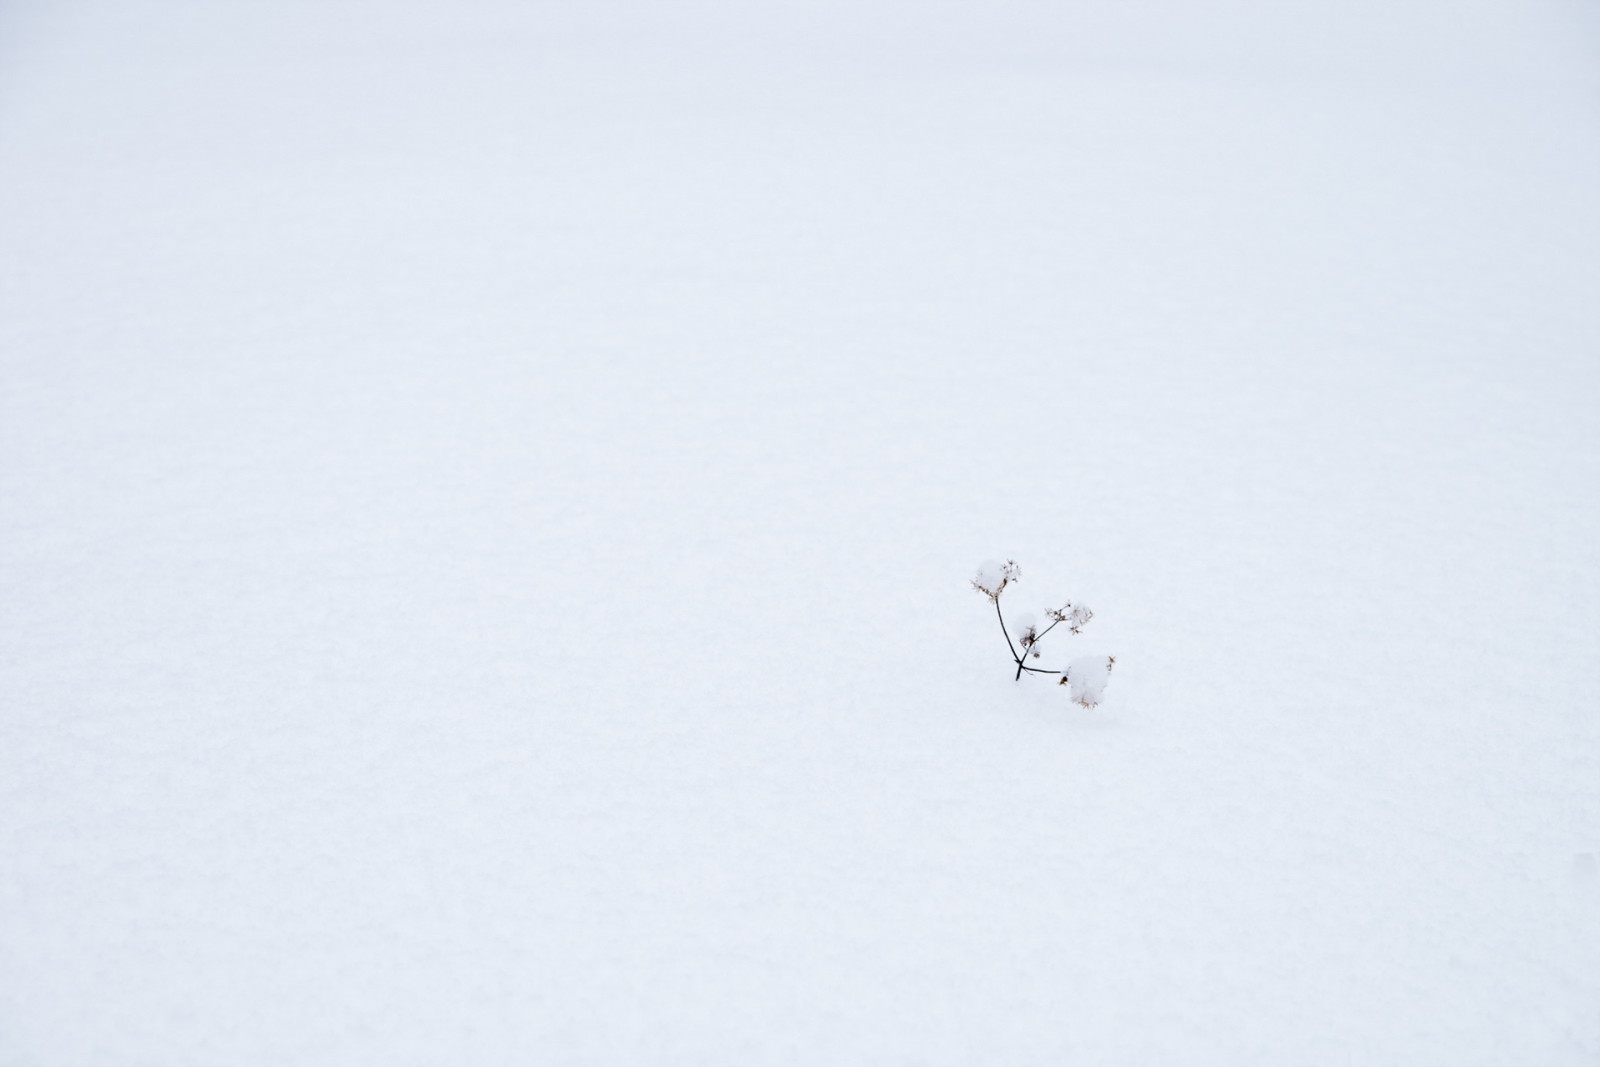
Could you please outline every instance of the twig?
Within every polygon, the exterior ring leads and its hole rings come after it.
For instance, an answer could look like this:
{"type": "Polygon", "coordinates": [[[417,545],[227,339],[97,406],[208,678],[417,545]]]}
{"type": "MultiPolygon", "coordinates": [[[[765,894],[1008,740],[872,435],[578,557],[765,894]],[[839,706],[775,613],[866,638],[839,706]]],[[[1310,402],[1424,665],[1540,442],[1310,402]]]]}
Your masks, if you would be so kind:
{"type": "Polygon", "coordinates": [[[1012,655],[1014,659],[1020,662],[1021,658],[1018,654],[1007,629],[1000,608],[998,595],[992,598],[996,608],[998,618],[1012,655]]]}

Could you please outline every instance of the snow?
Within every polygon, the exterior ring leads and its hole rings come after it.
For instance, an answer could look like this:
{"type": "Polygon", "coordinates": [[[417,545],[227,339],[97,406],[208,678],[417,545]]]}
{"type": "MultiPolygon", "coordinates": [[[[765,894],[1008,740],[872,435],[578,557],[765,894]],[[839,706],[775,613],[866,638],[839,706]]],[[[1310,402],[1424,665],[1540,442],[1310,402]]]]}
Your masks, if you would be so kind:
{"type": "Polygon", "coordinates": [[[1568,0],[908,4],[567,2],[23,0],[0,7],[0,1054],[3,1064],[797,1063],[1592,1064],[1600,1058],[1600,422],[1600,38],[1592,6],[1568,0]],[[1084,635],[1051,634],[1046,655],[1115,654],[1115,680],[1096,709],[1074,707],[1053,679],[1020,679],[969,568],[999,552],[1027,566],[1015,592],[1033,609],[1079,597],[1097,610],[1084,635]]]}
{"type": "MultiPolygon", "coordinates": [[[[1087,655],[1074,658],[1066,669],[1064,679],[1072,702],[1087,708],[1094,708],[1104,699],[1104,694],[1113,666],[1112,658],[1104,655],[1087,655]]],[[[1216,685],[1220,679],[1207,679],[1207,685],[1216,685]]]]}
{"type": "Polygon", "coordinates": [[[1010,582],[1018,580],[1021,572],[1014,562],[1008,561],[1003,564],[992,559],[981,564],[972,580],[974,588],[993,599],[998,598],[1010,582]]]}

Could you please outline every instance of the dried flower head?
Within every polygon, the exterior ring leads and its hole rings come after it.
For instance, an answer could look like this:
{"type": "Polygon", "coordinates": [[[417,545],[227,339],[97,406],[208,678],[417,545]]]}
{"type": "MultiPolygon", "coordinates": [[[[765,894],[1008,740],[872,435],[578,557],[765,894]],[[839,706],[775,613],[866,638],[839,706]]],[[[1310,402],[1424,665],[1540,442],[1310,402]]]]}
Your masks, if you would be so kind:
{"type": "Polygon", "coordinates": [[[1013,626],[1017,632],[1017,646],[1024,650],[1031,650],[1040,636],[1039,630],[1034,616],[1030,613],[1023,613],[1014,619],[1013,626]]]}
{"type": "Polygon", "coordinates": [[[973,587],[991,599],[997,600],[1008,584],[1020,579],[1020,569],[1014,561],[1009,560],[1002,564],[994,561],[985,561],[971,581],[973,587]]]}
{"type": "Polygon", "coordinates": [[[1071,633],[1077,633],[1093,618],[1093,611],[1086,606],[1075,604],[1069,601],[1061,609],[1051,609],[1047,613],[1051,619],[1058,623],[1065,624],[1071,633]]]}

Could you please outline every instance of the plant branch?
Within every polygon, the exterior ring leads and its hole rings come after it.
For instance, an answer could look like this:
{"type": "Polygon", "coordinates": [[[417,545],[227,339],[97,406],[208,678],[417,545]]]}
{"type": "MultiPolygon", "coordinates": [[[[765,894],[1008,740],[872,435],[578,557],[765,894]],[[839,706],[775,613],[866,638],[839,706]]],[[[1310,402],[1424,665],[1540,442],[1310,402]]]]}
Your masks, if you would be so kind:
{"type": "Polygon", "coordinates": [[[1000,607],[998,595],[992,598],[995,605],[998,618],[1004,635],[1014,660],[1021,662],[1021,658],[1018,654],[1005,623],[1003,617],[1000,607]]]}
{"type": "Polygon", "coordinates": [[[1024,652],[1019,654],[1006,626],[999,603],[999,597],[995,595],[994,600],[998,619],[1017,668],[1014,680],[1019,680],[1024,670],[1036,670],[1025,666],[1026,655],[1032,647],[1032,643],[1025,647],[1024,652]]]}

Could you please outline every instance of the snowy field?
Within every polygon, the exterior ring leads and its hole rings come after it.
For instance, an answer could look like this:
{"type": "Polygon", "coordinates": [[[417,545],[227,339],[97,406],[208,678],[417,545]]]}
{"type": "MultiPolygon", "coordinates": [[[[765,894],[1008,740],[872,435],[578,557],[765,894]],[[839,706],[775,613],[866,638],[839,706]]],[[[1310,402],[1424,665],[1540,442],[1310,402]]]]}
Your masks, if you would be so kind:
{"type": "Polygon", "coordinates": [[[13,0],[0,9],[0,1065],[136,1065],[1595,1065],[1600,1059],[1600,11],[1591,0],[645,3],[641,0],[13,0]],[[1007,610],[1086,602],[1097,614],[1080,636],[1050,635],[1041,664],[1114,653],[1105,703],[1086,711],[1044,677],[1018,681],[988,601],[966,584],[981,561],[1020,562],[1007,610]]]}

